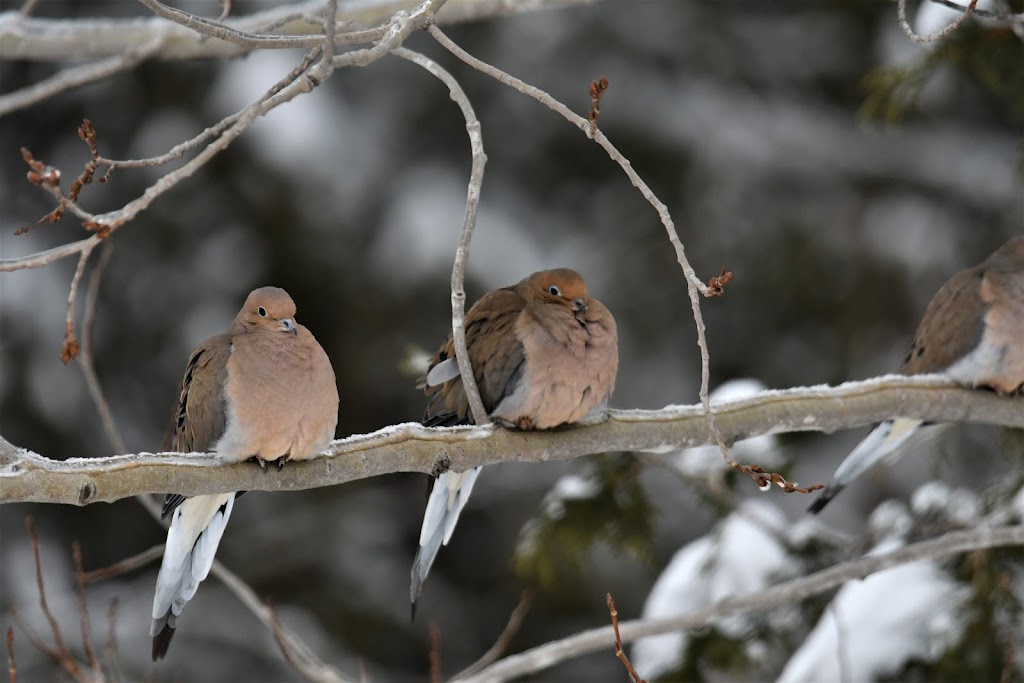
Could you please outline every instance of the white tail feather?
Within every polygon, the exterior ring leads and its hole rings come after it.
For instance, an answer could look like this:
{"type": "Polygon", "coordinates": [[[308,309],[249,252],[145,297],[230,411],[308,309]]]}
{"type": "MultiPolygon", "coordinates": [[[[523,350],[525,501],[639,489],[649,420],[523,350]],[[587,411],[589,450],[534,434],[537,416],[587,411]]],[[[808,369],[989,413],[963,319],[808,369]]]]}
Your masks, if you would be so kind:
{"type": "Polygon", "coordinates": [[[433,366],[428,372],[426,376],[426,386],[438,386],[459,376],[460,372],[456,359],[453,357],[445,360],[433,366]]]}
{"type": "Polygon", "coordinates": [[[843,486],[884,459],[895,454],[898,449],[912,436],[923,423],[920,419],[894,418],[878,425],[847,457],[836,470],[831,483],[838,486],[843,486]]]}
{"type": "Polygon", "coordinates": [[[151,635],[156,635],[166,622],[173,628],[185,604],[194,596],[199,584],[209,573],[217,549],[233,507],[235,493],[188,498],[174,510],[160,570],[158,574],[152,613],[151,635]]]}
{"type": "Polygon", "coordinates": [[[453,533],[461,511],[465,506],[482,467],[478,467],[462,473],[446,472],[437,477],[430,495],[426,509],[419,539],[419,547],[412,571],[411,599],[415,602],[424,581],[442,544],[447,545],[453,533]]]}

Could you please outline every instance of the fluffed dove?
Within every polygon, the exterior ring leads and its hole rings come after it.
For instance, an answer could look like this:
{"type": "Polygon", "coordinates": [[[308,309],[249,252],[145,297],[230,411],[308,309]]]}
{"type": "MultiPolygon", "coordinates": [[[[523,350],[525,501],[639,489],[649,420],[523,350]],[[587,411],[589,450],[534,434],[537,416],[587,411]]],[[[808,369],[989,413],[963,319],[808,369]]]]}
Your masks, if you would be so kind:
{"type": "MultiPolygon", "coordinates": [[[[617,329],[613,316],[601,302],[589,296],[583,278],[574,270],[562,268],[534,273],[517,284],[487,293],[470,308],[465,321],[467,351],[487,414],[500,425],[521,429],[547,429],[579,421],[590,412],[604,409],[614,388],[618,364],[617,329]]],[[[410,595],[413,609],[440,546],[448,543],[481,469],[477,467],[464,473],[446,472],[436,478],[428,501],[412,571],[410,595]]],[[[426,426],[449,426],[474,422],[460,377],[453,342],[450,336],[432,360],[422,386],[429,398],[423,421],[426,426]]]]}
{"type": "MultiPolygon", "coordinates": [[[[320,454],[334,437],[339,402],[333,369],[325,352],[307,328],[295,322],[295,305],[284,289],[265,287],[252,291],[226,334],[216,336],[200,344],[189,358],[170,434],[170,450],[181,452],[212,452],[225,463],[254,459],[266,470],[266,462],[276,462],[280,469],[287,460],[305,460],[320,454]]],[[[150,632],[153,637],[152,657],[155,662],[165,655],[184,606],[210,570],[237,493],[194,496],[167,495],[162,516],[172,515],[163,559],[157,579],[150,632]]]]}
{"type": "MultiPolygon", "coordinates": [[[[901,374],[909,375],[931,373],[943,374],[967,387],[982,387],[1006,394],[1019,391],[1024,381],[1024,234],[1009,240],[980,264],[959,272],[943,285],[927,306],[911,347],[899,370],[901,374]]],[[[881,423],[851,452],[836,471],[831,482],[809,508],[810,512],[817,513],[852,480],[887,456],[891,457],[924,422],[916,419],[894,418],[881,423]]]]}

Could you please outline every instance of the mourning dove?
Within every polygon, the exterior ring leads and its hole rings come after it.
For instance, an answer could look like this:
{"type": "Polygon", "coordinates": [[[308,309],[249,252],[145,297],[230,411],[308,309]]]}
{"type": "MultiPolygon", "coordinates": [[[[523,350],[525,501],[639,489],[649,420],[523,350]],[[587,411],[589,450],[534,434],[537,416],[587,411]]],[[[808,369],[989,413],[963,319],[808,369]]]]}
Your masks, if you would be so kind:
{"type": "MultiPolygon", "coordinates": [[[[898,371],[907,375],[930,373],[943,374],[967,387],[982,387],[1006,394],[1019,391],[1024,383],[1024,234],[1012,238],[980,264],[958,273],[942,286],[928,305],[916,333],[910,350],[898,371]]],[[[835,472],[833,479],[809,508],[810,512],[817,513],[849,482],[883,458],[891,455],[924,423],[920,419],[894,418],[881,423],[856,447],[835,472]]]]}
{"type": "MultiPolygon", "coordinates": [[[[546,429],[578,421],[592,411],[604,409],[614,387],[618,364],[617,329],[613,316],[601,302],[589,296],[583,279],[573,270],[562,268],[532,274],[516,285],[490,292],[477,301],[467,313],[465,325],[467,349],[484,406],[490,417],[501,425],[521,429],[546,429]]],[[[448,543],[481,469],[477,467],[464,473],[446,472],[436,478],[428,501],[412,571],[410,596],[413,610],[424,581],[441,545],[448,543]]],[[[449,426],[474,422],[457,365],[453,340],[449,337],[434,357],[422,386],[429,398],[423,421],[426,426],[449,426]]]]}
{"type": "MultiPolygon", "coordinates": [[[[213,337],[199,345],[189,358],[171,430],[170,449],[177,452],[214,452],[219,460],[228,464],[254,458],[263,467],[272,460],[281,468],[287,460],[307,460],[322,452],[333,438],[337,422],[339,400],[332,366],[325,352],[307,328],[295,322],[295,305],[284,289],[265,287],[252,291],[226,334],[213,337]]],[[[162,515],[172,514],[164,555],[157,579],[150,632],[153,637],[152,659],[164,657],[184,606],[210,570],[237,493],[194,496],[167,495],[162,515]]]]}

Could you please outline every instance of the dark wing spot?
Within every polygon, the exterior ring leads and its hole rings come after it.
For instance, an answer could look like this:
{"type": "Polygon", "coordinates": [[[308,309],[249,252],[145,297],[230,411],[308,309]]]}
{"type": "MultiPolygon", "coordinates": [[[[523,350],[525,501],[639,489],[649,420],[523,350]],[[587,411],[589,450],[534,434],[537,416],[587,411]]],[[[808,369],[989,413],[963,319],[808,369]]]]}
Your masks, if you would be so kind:
{"type": "Polygon", "coordinates": [[[180,494],[168,494],[165,498],[161,513],[161,519],[164,519],[186,499],[186,497],[180,494]]]}

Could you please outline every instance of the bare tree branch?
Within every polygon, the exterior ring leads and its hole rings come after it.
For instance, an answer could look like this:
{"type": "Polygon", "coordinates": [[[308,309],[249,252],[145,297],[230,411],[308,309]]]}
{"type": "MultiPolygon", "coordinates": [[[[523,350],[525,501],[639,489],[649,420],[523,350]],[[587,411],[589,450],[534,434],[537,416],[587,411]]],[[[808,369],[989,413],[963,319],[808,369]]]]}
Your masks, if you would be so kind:
{"type": "Polygon", "coordinates": [[[8,664],[8,669],[9,683],[17,683],[17,668],[14,653],[14,646],[13,648],[14,636],[13,627],[9,627],[6,634],[6,641],[8,664]]]}
{"type": "MultiPolygon", "coordinates": [[[[171,23],[161,17],[126,19],[49,19],[29,17],[13,10],[0,13],[0,53],[8,59],[25,59],[43,61],[104,58],[123,55],[142,48],[159,38],[162,45],[152,57],[163,60],[180,60],[238,56],[249,50],[219,39],[210,39],[189,28],[171,23]]],[[[298,36],[320,34],[322,26],[308,22],[308,16],[323,16],[326,0],[307,0],[292,4],[282,2],[280,6],[223,21],[224,25],[239,33],[259,33],[271,31],[275,34],[298,36]]],[[[598,0],[451,0],[437,18],[438,23],[447,25],[524,12],[592,4],[598,0]]],[[[371,27],[385,22],[398,11],[409,10],[418,4],[418,0],[366,0],[358,3],[345,3],[335,18],[343,25],[371,27]]]]}
{"type": "Polygon", "coordinates": [[[518,632],[532,604],[533,594],[529,589],[524,589],[521,594],[519,602],[511,614],[505,627],[495,642],[478,660],[456,675],[456,678],[467,677],[481,671],[501,656],[508,648],[512,640],[518,632]]]}
{"type": "MultiPolygon", "coordinates": [[[[1013,13],[981,9],[975,8],[972,13],[976,16],[993,19],[994,21],[1024,23],[1024,13],[1013,13]]],[[[968,8],[967,6],[950,0],[930,0],[930,2],[950,8],[964,13],[968,8]]]]}
{"type": "Polygon", "coordinates": [[[107,401],[95,370],[93,347],[93,331],[98,300],[100,282],[113,250],[113,242],[105,241],[100,253],[99,260],[92,272],[87,293],[82,326],[82,336],[81,351],[78,360],[91,396],[100,416],[104,431],[115,453],[125,453],[126,447],[114,420],[113,414],[107,401]]]}
{"type": "Polygon", "coordinates": [[[107,642],[105,650],[105,654],[106,664],[109,670],[112,683],[119,683],[122,679],[120,669],[119,657],[116,633],[116,625],[119,603],[116,597],[110,600],[107,618],[108,626],[107,642]]]}
{"type": "Polygon", "coordinates": [[[641,678],[632,665],[622,648],[622,641],[619,627],[618,612],[615,606],[612,594],[609,592],[606,596],[606,603],[608,607],[614,636],[615,655],[623,664],[626,669],[632,683],[646,683],[648,682],[641,678]]]}
{"type": "Polygon", "coordinates": [[[39,542],[32,517],[27,517],[25,521],[29,533],[34,555],[35,567],[35,577],[38,591],[40,607],[50,627],[55,644],[56,651],[48,648],[41,650],[54,657],[63,669],[76,681],[82,681],[82,673],[81,669],[64,641],[59,625],[48,604],[42,572],[39,542]]]}
{"type": "Polygon", "coordinates": [[[10,93],[0,95],[0,117],[10,113],[36,104],[55,95],[69,91],[92,82],[106,78],[119,72],[131,69],[157,52],[163,43],[159,38],[149,44],[122,54],[106,58],[89,64],[68,68],[43,81],[10,93]]]}
{"type": "Polygon", "coordinates": [[[75,254],[79,254],[87,250],[91,250],[101,238],[96,235],[81,240],[52,248],[48,250],[21,257],[0,259],[0,272],[9,272],[17,270],[41,267],[52,263],[75,254]]]}
{"type": "MultiPolygon", "coordinates": [[[[701,629],[723,616],[768,610],[781,605],[797,603],[830,590],[848,581],[861,578],[902,564],[925,559],[941,559],[962,553],[991,548],[1024,544],[1024,526],[987,527],[951,532],[937,538],[917,543],[888,553],[851,560],[818,572],[773,586],[754,594],[727,598],[707,607],[681,616],[624,622],[619,625],[622,642],[631,642],[643,637],[679,631],[701,629]]],[[[615,634],[612,626],[604,626],[536,647],[519,654],[507,657],[473,676],[455,679],[451,683],[499,683],[542,671],[568,659],[592,652],[604,650],[615,643],[615,634]]]]}
{"type": "Polygon", "coordinates": [[[971,0],[968,6],[962,9],[963,13],[941,31],[933,34],[921,35],[916,33],[910,25],[906,15],[906,0],[898,0],[897,10],[899,23],[903,31],[911,40],[923,44],[940,40],[950,35],[958,29],[962,23],[974,13],[978,0],[971,0]]]}
{"type": "MultiPolygon", "coordinates": [[[[264,473],[250,463],[220,465],[214,456],[202,454],[134,454],[91,459],[83,458],[55,461],[0,440],[0,502],[42,502],[81,505],[147,493],[174,491],[195,495],[242,490],[299,490],[326,486],[397,472],[431,472],[440,458],[448,458],[454,472],[501,462],[536,462],[562,460],[611,451],[663,451],[713,443],[701,406],[670,406],[661,410],[612,411],[605,422],[538,432],[526,432],[489,427],[427,428],[412,422],[333,442],[325,454],[311,461],[291,463],[281,471],[264,473]]],[[[972,422],[1024,428],[1022,400],[952,386],[945,378],[929,376],[908,377],[889,376],[830,388],[825,386],[765,392],[746,399],[714,404],[720,428],[728,441],[764,434],[797,431],[831,431],[874,423],[898,415],[938,422],[972,422]]]]}
{"type": "Polygon", "coordinates": [[[91,630],[86,595],[81,545],[76,539],[73,543],[73,559],[75,567],[75,573],[77,588],[78,605],[80,614],[81,623],[82,643],[88,667],[93,671],[100,671],[100,666],[92,643],[91,630]]]}

